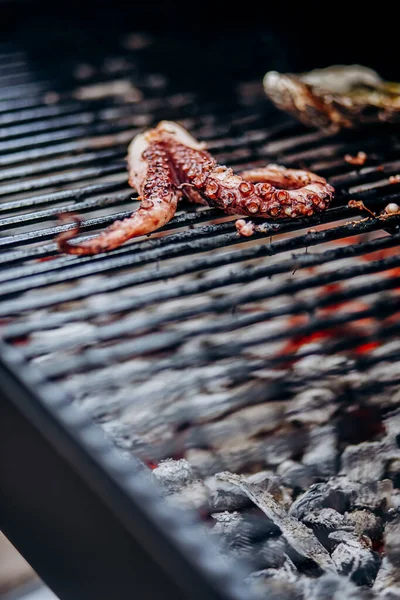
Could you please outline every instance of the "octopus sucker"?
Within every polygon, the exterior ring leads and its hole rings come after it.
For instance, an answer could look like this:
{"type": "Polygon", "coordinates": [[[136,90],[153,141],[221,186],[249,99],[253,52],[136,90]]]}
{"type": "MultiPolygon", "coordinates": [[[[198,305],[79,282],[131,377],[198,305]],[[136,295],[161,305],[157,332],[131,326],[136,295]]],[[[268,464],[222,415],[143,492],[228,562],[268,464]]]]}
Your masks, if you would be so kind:
{"type": "MultiPolygon", "coordinates": [[[[168,223],[174,216],[179,201],[183,197],[194,203],[206,204],[223,210],[226,214],[249,216],[268,219],[275,218],[310,216],[327,208],[333,198],[334,190],[325,179],[309,171],[290,169],[277,165],[270,165],[236,174],[230,168],[219,164],[206,149],[204,144],[197,141],[181,125],[163,120],[157,127],[135,137],[128,149],[129,184],[140,194],[141,205],[130,217],[114,223],[103,232],[91,239],[75,243],[70,243],[79,232],[79,225],[57,237],[59,251],[77,255],[94,254],[117,248],[131,238],[151,233],[168,223]]],[[[238,233],[248,236],[254,229],[252,225],[244,226],[242,218],[237,226],[238,233]]]]}

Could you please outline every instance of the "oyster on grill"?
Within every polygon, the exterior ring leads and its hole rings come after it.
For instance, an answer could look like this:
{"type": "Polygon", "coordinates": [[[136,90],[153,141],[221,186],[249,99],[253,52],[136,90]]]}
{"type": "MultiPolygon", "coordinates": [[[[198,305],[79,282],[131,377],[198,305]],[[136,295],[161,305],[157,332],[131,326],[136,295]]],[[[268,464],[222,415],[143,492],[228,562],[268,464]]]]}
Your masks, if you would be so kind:
{"type": "Polygon", "coordinates": [[[382,121],[400,121],[400,84],[383,80],[374,70],[358,65],[338,65],[322,69],[318,69],[302,74],[283,74],[272,70],[265,75],[263,82],[265,92],[277,107],[291,114],[308,126],[334,130],[345,128],[358,127],[364,124],[382,121]]]}

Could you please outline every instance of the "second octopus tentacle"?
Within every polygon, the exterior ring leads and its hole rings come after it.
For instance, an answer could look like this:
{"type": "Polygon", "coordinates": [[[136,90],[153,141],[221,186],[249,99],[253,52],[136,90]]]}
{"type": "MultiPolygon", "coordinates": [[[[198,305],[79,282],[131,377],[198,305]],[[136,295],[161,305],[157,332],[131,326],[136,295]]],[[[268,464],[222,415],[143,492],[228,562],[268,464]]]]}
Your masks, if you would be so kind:
{"type": "Polygon", "coordinates": [[[239,175],[234,174],[232,169],[218,165],[215,160],[206,150],[182,143],[170,127],[170,131],[164,133],[164,139],[179,181],[191,184],[196,192],[206,199],[208,204],[221,209],[226,213],[264,218],[275,218],[310,216],[327,208],[333,198],[334,190],[324,178],[307,171],[288,169],[275,165],[253,170],[246,171],[239,175]]]}

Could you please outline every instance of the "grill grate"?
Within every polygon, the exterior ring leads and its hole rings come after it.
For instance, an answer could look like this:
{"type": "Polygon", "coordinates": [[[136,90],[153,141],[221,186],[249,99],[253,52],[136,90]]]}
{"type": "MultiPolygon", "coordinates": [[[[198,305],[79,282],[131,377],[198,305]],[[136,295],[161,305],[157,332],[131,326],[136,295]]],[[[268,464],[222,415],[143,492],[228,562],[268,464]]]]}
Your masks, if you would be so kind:
{"type": "MultiPolygon", "coordinates": [[[[106,50],[93,67],[66,45],[69,68],[57,79],[53,74],[52,59],[33,45],[29,52],[3,50],[0,67],[0,320],[5,362],[13,355],[67,394],[70,403],[99,423],[116,447],[154,467],[163,459],[187,457],[202,480],[222,470],[251,474],[289,459],[300,464],[318,423],[292,429],[284,424],[299,393],[312,389],[334,389],[339,413],[350,403],[376,408],[381,421],[396,405],[399,360],[400,216],[366,218],[347,204],[350,199],[360,199],[378,215],[388,203],[400,201],[400,183],[390,183],[389,177],[400,173],[400,130],[389,125],[372,126],[364,131],[333,135],[309,131],[276,112],[263,96],[260,80],[268,65],[261,65],[259,79],[231,84],[228,75],[213,94],[191,79],[170,75],[189,42],[171,44],[148,35],[142,49],[129,50],[122,44],[106,50]],[[57,255],[54,236],[74,226],[57,224],[60,211],[83,214],[82,239],[126,216],[136,207],[135,194],[128,186],[124,158],[128,142],[137,133],[163,119],[178,120],[206,143],[218,160],[239,170],[271,162],[318,171],[338,189],[334,204],[326,213],[311,218],[267,223],[261,232],[246,240],[237,235],[233,220],[214,210],[184,206],[172,222],[151,237],[136,240],[108,254],[79,258],[57,255]],[[356,169],[344,161],[344,154],[356,154],[360,149],[367,153],[366,165],[356,169]],[[275,427],[269,425],[271,407],[283,402],[286,407],[275,427]],[[241,411],[256,406],[263,407],[257,425],[241,411]],[[165,49],[163,72],[154,72],[155,61],[165,49]]],[[[204,521],[211,516],[202,506],[204,521]]],[[[140,46],[139,34],[133,43],[140,46]]]]}

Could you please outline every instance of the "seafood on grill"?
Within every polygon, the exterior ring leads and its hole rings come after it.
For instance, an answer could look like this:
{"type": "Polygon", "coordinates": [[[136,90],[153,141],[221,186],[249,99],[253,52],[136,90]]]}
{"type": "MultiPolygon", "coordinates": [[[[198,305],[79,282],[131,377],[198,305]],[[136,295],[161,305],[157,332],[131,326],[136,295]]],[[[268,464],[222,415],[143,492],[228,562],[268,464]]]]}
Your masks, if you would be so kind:
{"type": "Polygon", "coordinates": [[[308,126],[334,130],[356,127],[372,122],[400,120],[400,83],[384,81],[374,70],[358,65],[338,65],[301,74],[281,73],[272,70],[266,74],[263,81],[265,93],[278,108],[291,114],[308,126]]]}
{"type": "MultiPolygon", "coordinates": [[[[189,201],[208,205],[223,210],[226,214],[258,217],[266,219],[311,216],[326,209],[333,198],[334,188],[323,178],[309,171],[289,169],[276,165],[272,165],[245,171],[238,175],[230,168],[219,165],[206,149],[204,144],[200,143],[177,123],[163,121],[157,127],[135,137],[128,149],[129,184],[139,192],[140,207],[129,217],[121,221],[117,221],[96,237],[74,244],[70,242],[79,231],[79,226],[58,235],[58,246],[62,252],[79,255],[94,254],[116,248],[131,238],[150,233],[167,224],[173,217],[180,199],[185,196],[189,201]]],[[[246,237],[253,232],[251,224],[243,227],[240,220],[237,226],[238,232],[246,237]]]]}

